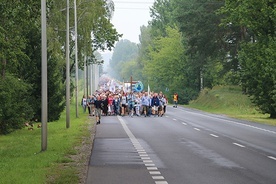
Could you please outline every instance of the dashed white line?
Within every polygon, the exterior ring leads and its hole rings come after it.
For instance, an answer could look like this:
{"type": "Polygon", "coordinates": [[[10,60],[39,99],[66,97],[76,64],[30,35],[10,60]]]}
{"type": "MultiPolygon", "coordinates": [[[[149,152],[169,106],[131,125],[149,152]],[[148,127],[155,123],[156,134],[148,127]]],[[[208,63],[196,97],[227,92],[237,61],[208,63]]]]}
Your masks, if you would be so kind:
{"type": "Polygon", "coordinates": [[[182,122],[183,125],[187,125],[187,123],[182,122]]]}
{"type": "Polygon", "coordinates": [[[174,119],[172,120],[177,121],[177,119],[174,119]]]}
{"type": "Polygon", "coordinates": [[[244,148],[245,146],[237,143],[233,143],[234,145],[244,148]]]}
{"type": "Polygon", "coordinates": [[[158,171],[150,171],[149,173],[152,175],[159,175],[162,174],[158,171]]]}
{"type": "Polygon", "coordinates": [[[143,160],[144,163],[152,163],[154,161],[150,160],[143,160]]]}
{"type": "Polygon", "coordinates": [[[156,180],[161,180],[165,178],[162,176],[152,176],[152,178],[156,180]]]}
{"type": "Polygon", "coordinates": [[[158,170],[157,167],[147,167],[148,170],[158,170]]]}
{"type": "Polygon", "coordinates": [[[201,130],[197,128],[196,128],[193,129],[199,131],[201,130]]]}
{"type": "Polygon", "coordinates": [[[150,160],[150,157],[141,157],[142,160],[150,160]]]}
{"type": "Polygon", "coordinates": [[[209,134],[212,136],[216,138],[220,137],[214,134],[209,134]]]}
{"type": "Polygon", "coordinates": [[[276,158],[272,156],[268,156],[268,158],[269,158],[276,161],[276,158]]]}
{"type": "Polygon", "coordinates": [[[156,181],[155,184],[168,184],[168,182],[166,181],[156,181]]]}
{"type": "Polygon", "coordinates": [[[140,144],[139,142],[135,137],[127,126],[123,119],[120,117],[118,117],[119,120],[125,131],[130,139],[132,143],[139,155],[141,159],[145,165],[147,169],[151,175],[158,175],[156,176],[152,176],[152,179],[155,180],[155,183],[158,184],[168,184],[168,182],[164,180],[164,177],[161,174],[158,170],[158,169],[148,155],[144,149],[140,144]],[[156,181],[157,180],[162,180],[164,181],[156,181]]]}

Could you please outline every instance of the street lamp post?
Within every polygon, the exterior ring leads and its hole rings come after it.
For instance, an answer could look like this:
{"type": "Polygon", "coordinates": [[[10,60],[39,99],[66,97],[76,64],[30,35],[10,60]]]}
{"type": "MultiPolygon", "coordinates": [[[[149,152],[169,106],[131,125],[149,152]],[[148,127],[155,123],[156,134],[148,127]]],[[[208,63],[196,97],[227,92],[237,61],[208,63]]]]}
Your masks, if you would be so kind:
{"type": "Polygon", "coordinates": [[[69,52],[69,0],[67,0],[67,8],[66,25],[66,128],[69,128],[70,126],[70,69],[69,52]]]}
{"type": "Polygon", "coordinates": [[[74,0],[74,14],[75,18],[74,16],[75,22],[75,71],[76,69],[75,73],[76,77],[75,75],[75,85],[76,91],[75,95],[76,109],[76,116],[78,119],[78,51],[77,42],[78,38],[77,31],[77,11],[76,0],[74,0]]]}
{"type": "Polygon", "coordinates": [[[42,86],[41,91],[42,102],[41,111],[41,121],[42,125],[41,130],[41,151],[46,151],[47,149],[47,121],[48,117],[47,93],[48,89],[47,88],[47,32],[46,27],[47,29],[46,22],[46,0],[41,0],[41,45],[42,63],[41,68],[42,72],[41,79],[42,86]]]}

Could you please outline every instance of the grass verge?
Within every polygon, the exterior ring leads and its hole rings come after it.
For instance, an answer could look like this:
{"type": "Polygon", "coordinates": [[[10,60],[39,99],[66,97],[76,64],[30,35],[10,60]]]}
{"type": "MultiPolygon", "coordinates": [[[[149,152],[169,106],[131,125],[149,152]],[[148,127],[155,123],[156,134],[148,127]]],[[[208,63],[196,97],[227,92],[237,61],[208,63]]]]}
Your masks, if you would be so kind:
{"type": "Polygon", "coordinates": [[[69,184],[82,183],[83,171],[79,168],[85,167],[87,160],[87,156],[81,153],[82,145],[88,144],[92,146],[91,133],[88,129],[93,129],[95,121],[88,118],[87,114],[83,114],[80,109],[79,118],[76,118],[74,110],[74,106],[71,106],[70,124],[70,128],[66,129],[66,113],[62,113],[60,120],[53,122],[47,124],[47,150],[41,153],[41,129],[35,124],[33,130],[28,130],[28,128],[16,131],[8,135],[0,135],[0,184],[16,184],[45,183],[52,183],[69,184]]]}
{"type": "Polygon", "coordinates": [[[197,109],[212,113],[218,114],[222,114],[230,117],[261,123],[267,124],[271,125],[276,126],[276,120],[269,118],[269,114],[262,114],[257,111],[255,106],[251,103],[250,98],[246,95],[242,94],[241,88],[237,86],[215,86],[212,90],[208,89],[204,89],[196,100],[190,102],[188,107],[197,109]]]}

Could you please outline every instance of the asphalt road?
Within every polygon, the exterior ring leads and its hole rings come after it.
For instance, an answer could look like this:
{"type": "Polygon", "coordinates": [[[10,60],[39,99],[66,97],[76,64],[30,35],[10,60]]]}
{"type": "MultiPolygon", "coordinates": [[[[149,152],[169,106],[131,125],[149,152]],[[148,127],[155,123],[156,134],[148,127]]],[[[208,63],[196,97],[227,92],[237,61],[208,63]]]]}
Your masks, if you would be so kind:
{"type": "Polygon", "coordinates": [[[100,125],[97,126],[96,134],[92,151],[87,180],[87,184],[188,184],[276,184],[276,127],[232,119],[222,116],[210,114],[180,107],[176,108],[168,107],[166,115],[162,117],[129,117],[111,116],[103,117],[100,125]]]}

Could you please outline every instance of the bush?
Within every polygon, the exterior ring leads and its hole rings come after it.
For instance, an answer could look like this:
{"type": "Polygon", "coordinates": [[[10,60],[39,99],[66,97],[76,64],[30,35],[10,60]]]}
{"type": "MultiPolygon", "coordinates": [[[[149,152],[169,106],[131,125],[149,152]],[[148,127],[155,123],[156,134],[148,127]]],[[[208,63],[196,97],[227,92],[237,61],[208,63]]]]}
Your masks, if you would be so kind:
{"type": "Polygon", "coordinates": [[[0,134],[6,134],[16,129],[20,129],[24,126],[24,122],[31,119],[33,115],[33,110],[30,105],[29,102],[30,102],[29,97],[30,96],[29,92],[30,86],[25,83],[19,79],[9,75],[6,75],[6,77],[0,79],[0,100],[1,104],[0,109],[0,134]]]}

